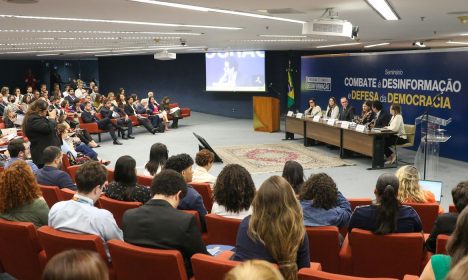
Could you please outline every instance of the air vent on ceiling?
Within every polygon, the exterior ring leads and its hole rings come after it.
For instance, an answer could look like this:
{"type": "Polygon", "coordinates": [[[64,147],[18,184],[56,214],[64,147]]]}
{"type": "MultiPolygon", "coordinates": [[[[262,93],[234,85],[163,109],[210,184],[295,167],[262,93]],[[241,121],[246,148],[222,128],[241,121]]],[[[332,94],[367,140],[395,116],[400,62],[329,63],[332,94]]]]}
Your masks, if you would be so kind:
{"type": "Polygon", "coordinates": [[[304,12],[302,11],[297,10],[290,8],[281,8],[277,9],[267,9],[257,10],[257,11],[270,14],[304,14],[304,12]]]}

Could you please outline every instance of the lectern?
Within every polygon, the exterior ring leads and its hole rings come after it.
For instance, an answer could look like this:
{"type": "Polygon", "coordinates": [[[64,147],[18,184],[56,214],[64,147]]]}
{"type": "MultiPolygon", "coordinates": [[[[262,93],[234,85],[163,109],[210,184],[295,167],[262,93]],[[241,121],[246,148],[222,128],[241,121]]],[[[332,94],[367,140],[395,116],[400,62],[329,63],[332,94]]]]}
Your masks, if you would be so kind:
{"type": "Polygon", "coordinates": [[[255,131],[274,132],[279,131],[280,125],[280,103],[279,99],[271,97],[253,96],[253,125],[255,131]]]}
{"type": "Polygon", "coordinates": [[[447,141],[452,137],[445,134],[445,129],[442,129],[441,126],[446,126],[451,123],[452,119],[444,119],[433,116],[426,113],[416,118],[415,123],[416,125],[421,124],[421,142],[415,157],[415,165],[422,174],[424,180],[437,179],[439,158],[439,144],[447,141]]]}

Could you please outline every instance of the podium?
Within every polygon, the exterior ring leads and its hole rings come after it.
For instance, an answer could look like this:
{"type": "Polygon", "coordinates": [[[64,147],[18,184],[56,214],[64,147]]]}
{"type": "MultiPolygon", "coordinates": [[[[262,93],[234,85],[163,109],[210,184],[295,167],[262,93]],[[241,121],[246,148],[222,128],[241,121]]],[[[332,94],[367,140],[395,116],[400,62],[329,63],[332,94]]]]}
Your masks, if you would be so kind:
{"type": "Polygon", "coordinates": [[[271,97],[253,96],[253,125],[255,131],[272,132],[279,131],[280,127],[280,103],[279,99],[271,97]]]}
{"type": "Polygon", "coordinates": [[[452,137],[445,134],[445,129],[441,128],[442,126],[446,126],[450,123],[452,119],[442,119],[428,114],[424,114],[415,119],[415,125],[421,125],[421,141],[415,157],[415,166],[423,176],[423,180],[437,179],[438,174],[439,152],[439,144],[447,141],[452,137]]]}

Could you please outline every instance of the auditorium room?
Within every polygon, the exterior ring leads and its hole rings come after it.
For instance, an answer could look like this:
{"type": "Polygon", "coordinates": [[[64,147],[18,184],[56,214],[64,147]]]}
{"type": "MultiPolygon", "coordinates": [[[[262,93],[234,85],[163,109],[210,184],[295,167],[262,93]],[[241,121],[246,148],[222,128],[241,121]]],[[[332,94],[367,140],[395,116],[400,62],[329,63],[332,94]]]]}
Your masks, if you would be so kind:
{"type": "Polygon", "coordinates": [[[147,279],[172,280],[356,280],[360,279],[451,280],[468,279],[468,139],[468,8],[466,1],[380,0],[315,1],[107,0],[96,1],[4,0],[0,2],[0,280],[88,280],[120,280],[147,279]]]}

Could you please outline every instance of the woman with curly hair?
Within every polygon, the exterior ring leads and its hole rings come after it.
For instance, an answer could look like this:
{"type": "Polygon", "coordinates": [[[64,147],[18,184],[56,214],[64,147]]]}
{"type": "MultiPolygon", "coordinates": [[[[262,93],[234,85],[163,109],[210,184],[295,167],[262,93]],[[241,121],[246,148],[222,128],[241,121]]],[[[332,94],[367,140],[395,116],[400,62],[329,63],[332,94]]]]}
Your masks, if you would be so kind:
{"type": "Polygon", "coordinates": [[[37,228],[48,224],[48,218],[49,208],[45,200],[41,197],[41,193],[32,170],[26,162],[19,160],[12,164],[0,174],[0,218],[12,221],[27,222],[32,222],[37,228]]]}
{"type": "Polygon", "coordinates": [[[305,226],[336,226],[341,228],[347,226],[352,213],[350,204],[344,196],[338,190],[335,183],[331,177],[324,173],[320,173],[310,176],[309,178],[304,184],[301,190],[299,198],[303,212],[305,226]]]}
{"type": "Polygon", "coordinates": [[[265,260],[277,264],[280,271],[286,280],[296,280],[298,276],[297,273],[298,269],[310,266],[309,243],[303,224],[302,212],[291,186],[285,179],[279,176],[272,176],[262,184],[255,197],[252,204],[253,211],[251,216],[246,217],[241,223],[237,234],[236,247],[236,251],[233,260],[240,261],[255,259],[265,260]]]}
{"type": "Polygon", "coordinates": [[[211,213],[219,215],[228,218],[243,219],[252,213],[251,204],[254,198],[256,192],[254,183],[250,174],[245,168],[237,164],[226,165],[218,176],[215,184],[213,193],[214,201],[211,213]]]}
{"type": "MultiPolygon", "coordinates": [[[[399,187],[398,198],[401,203],[434,203],[436,202],[434,194],[430,191],[421,189],[421,187],[419,183],[420,179],[419,174],[417,168],[411,165],[406,165],[398,169],[395,175],[396,175],[399,181],[399,187]]],[[[439,214],[444,212],[443,208],[439,206],[439,214]]]]}

